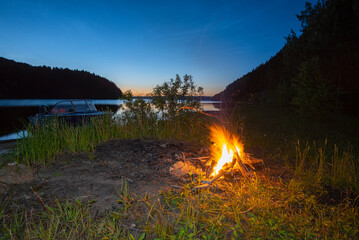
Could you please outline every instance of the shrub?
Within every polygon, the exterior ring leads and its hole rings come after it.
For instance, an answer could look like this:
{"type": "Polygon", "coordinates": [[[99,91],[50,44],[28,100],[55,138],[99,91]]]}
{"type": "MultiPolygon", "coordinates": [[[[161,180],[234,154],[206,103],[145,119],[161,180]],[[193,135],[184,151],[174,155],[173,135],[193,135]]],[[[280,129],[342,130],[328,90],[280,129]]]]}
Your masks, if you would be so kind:
{"type": "Polygon", "coordinates": [[[165,82],[161,85],[157,85],[149,95],[152,99],[151,104],[159,110],[164,118],[171,118],[175,116],[179,108],[186,106],[198,109],[200,109],[200,99],[195,97],[200,97],[203,93],[203,87],[198,87],[194,84],[193,79],[191,75],[183,75],[183,81],[177,73],[175,80],[171,78],[169,82],[165,82]]]}

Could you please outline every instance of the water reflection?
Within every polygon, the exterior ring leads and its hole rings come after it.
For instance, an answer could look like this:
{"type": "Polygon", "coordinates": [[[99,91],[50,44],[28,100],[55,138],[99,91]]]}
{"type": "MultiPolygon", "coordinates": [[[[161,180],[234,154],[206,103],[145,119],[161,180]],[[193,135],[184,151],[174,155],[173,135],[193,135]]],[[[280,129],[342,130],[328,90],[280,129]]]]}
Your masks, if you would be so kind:
{"type": "MultiPolygon", "coordinates": [[[[59,99],[7,99],[3,100],[0,100],[0,142],[4,141],[17,139],[25,136],[26,132],[23,131],[24,127],[28,122],[28,117],[34,115],[39,112],[39,106],[45,104],[51,106],[55,105],[57,102],[62,101],[59,99]]],[[[102,99],[100,100],[92,100],[96,106],[99,111],[104,111],[109,110],[115,114],[119,115],[124,111],[121,107],[125,101],[121,100],[116,100],[102,99]]],[[[213,101],[202,101],[201,105],[204,111],[211,112],[220,110],[219,106],[221,102],[213,101]]],[[[148,99],[144,100],[148,102],[148,99]]]]}
{"type": "Polygon", "coordinates": [[[26,130],[20,130],[22,131],[12,133],[2,136],[0,136],[0,142],[3,141],[5,141],[17,139],[25,137],[27,137],[28,134],[26,130]]]}

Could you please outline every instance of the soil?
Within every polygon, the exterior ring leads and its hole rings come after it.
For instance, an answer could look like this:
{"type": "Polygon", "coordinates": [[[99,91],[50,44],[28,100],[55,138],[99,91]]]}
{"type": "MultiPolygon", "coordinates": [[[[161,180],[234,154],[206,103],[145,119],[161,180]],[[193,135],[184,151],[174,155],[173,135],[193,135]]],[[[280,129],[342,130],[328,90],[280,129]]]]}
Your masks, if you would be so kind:
{"type": "Polygon", "coordinates": [[[39,208],[43,207],[39,197],[47,204],[51,204],[57,199],[61,201],[69,200],[94,201],[92,205],[99,215],[118,207],[117,199],[123,188],[125,179],[131,193],[142,196],[146,193],[150,196],[156,196],[159,192],[180,186],[190,180],[188,171],[201,171],[190,164],[185,163],[184,159],[210,155],[209,149],[195,144],[191,144],[175,141],[169,141],[138,139],[132,140],[124,139],[122,140],[114,140],[97,146],[93,152],[72,153],[68,152],[57,156],[54,164],[44,167],[39,166],[31,169],[23,165],[10,165],[0,170],[0,193],[12,199],[11,203],[18,206],[39,208]]]}

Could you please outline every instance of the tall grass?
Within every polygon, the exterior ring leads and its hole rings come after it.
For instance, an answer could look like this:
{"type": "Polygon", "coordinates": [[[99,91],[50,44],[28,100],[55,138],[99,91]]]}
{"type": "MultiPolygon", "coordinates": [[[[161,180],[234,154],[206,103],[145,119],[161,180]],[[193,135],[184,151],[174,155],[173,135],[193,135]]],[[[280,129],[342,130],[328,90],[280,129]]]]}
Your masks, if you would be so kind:
{"type": "Polygon", "coordinates": [[[341,152],[335,144],[331,153],[326,151],[327,140],[319,148],[315,142],[311,146],[307,143],[301,147],[299,140],[295,148],[297,153],[296,158],[295,173],[299,176],[306,178],[308,182],[317,186],[323,186],[321,185],[331,186],[336,189],[340,189],[358,193],[359,191],[359,178],[358,170],[359,164],[359,158],[356,159],[351,147],[347,147],[341,152]]]}
{"type": "Polygon", "coordinates": [[[354,155],[351,147],[340,151],[336,145],[334,151],[331,157],[331,167],[329,171],[329,177],[331,185],[339,189],[348,189],[353,191],[359,194],[359,158],[354,155]]]}
{"type": "Polygon", "coordinates": [[[50,161],[54,161],[57,154],[67,151],[75,152],[82,151],[93,151],[96,145],[113,139],[128,138],[152,138],[183,139],[201,142],[206,141],[205,135],[207,130],[204,118],[195,113],[190,117],[182,115],[170,120],[162,120],[143,117],[133,118],[113,117],[109,115],[99,118],[92,119],[89,123],[79,126],[75,126],[54,120],[47,123],[41,126],[36,126],[28,125],[26,131],[28,134],[18,141],[14,157],[20,162],[23,162],[29,165],[36,164],[45,164],[50,161]]]}
{"type": "Polygon", "coordinates": [[[270,105],[241,105],[235,112],[234,117],[232,121],[244,121],[244,146],[249,149],[259,150],[262,156],[267,159],[285,163],[293,169],[295,174],[308,182],[308,185],[323,186],[328,186],[350,192],[359,193],[359,149],[351,146],[358,146],[358,119],[346,117],[333,117],[324,122],[319,122],[315,120],[299,118],[290,112],[270,105]]]}

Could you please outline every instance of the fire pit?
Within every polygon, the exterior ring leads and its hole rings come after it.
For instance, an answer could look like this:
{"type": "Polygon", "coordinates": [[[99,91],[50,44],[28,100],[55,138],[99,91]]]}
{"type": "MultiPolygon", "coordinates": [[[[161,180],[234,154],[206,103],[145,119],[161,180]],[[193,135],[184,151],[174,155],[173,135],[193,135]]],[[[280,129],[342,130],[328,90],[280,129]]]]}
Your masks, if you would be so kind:
{"type": "Polygon", "coordinates": [[[212,183],[219,179],[223,176],[233,176],[233,171],[238,169],[244,178],[249,178],[253,176],[246,165],[250,166],[254,169],[249,159],[246,155],[243,150],[243,145],[240,141],[238,137],[228,131],[222,126],[216,125],[211,125],[210,128],[210,138],[212,142],[211,155],[210,159],[205,161],[206,164],[211,159],[210,166],[207,167],[206,176],[210,180],[202,180],[203,185],[197,186],[193,190],[201,189],[210,187],[212,183]]]}

